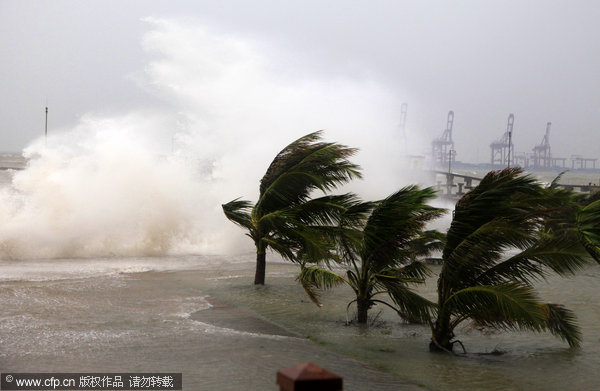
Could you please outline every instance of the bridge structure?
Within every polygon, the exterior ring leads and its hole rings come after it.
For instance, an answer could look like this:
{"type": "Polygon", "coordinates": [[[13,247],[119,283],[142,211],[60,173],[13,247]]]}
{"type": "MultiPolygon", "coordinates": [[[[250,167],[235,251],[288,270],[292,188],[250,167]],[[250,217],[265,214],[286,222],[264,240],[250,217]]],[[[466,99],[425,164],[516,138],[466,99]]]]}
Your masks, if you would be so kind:
{"type": "MultiPolygon", "coordinates": [[[[482,178],[464,174],[435,170],[426,171],[430,176],[430,178],[435,185],[433,186],[437,189],[439,197],[450,200],[456,201],[469,191],[475,187],[481,182],[482,178]]],[[[577,185],[569,184],[558,184],[558,186],[579,193],[588,193],[593,194],[600,191],[600,185],[590,183],[586,184],[577,185]]]]}
{"type": "Polygon", "coordinates": [[[572,155],[571,158],[571,168],[574,169],[586,169],[590,168],[595,169],[596,167],[596,161],[599,159],[593,158],[585,158],[580,155],[572,155]],[[588,163],[591,163],[592,167],[588,167],[588,163]]]}

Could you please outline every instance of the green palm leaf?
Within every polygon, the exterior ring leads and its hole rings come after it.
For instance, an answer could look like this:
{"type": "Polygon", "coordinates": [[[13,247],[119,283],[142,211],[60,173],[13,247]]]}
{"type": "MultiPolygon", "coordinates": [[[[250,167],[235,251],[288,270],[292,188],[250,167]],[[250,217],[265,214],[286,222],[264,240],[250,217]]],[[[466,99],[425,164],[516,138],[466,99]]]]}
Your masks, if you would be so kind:
{"type": "MultiPolygon", "coordinates": [[[[330,218],[338,222],[332,227],[323,226],[318,229],[328,238],[327,242],[333,244],[340,264],[347,268],[345,282],[352,288],[356,295],[359,322],[366,322],[367,317],[366,312],[373,304],[380,303],[391,307],[406,319],[414,321],[425,321],[426,314],[431,315],[433,304],[412,291],[407,285],[422,283],[429,272],[427,266],[420,262],[415,261],[418,257],[426,256],[432,251],[440,248],[445,236],[435,230],[424,231],[425,224],[444,213],[443,209],[432,207],[426,203],[436,196],[432,188],[420,189],[414,185],[399,190],[383,200],[372,202],[361,202],[354,197],[335,202],[344,206],[335,213],[318,218],[320,223],[327,223],[330,218]],[[395,305],[374,298],[377,294],[387,294],[395,305]]],[[[300,280],[312,301],[318,302],[317,292],[307,283],[315,279],[304,279],[300,280]]],[[[303,273],[314,272],[309,268],[303,269],[303,273]]]]}
{"type": "Polygon", "coordinates": [[[426,223],[442,215],[445,210],[428,206],[427,202],[436,197],[432,188],[419,189],[415,186],[410,186],[402,189],[379,202],[373,210],[363,230],[364,238],[360,256],[365,262],[366,266],[376,271],[392,265],[399,265],[410,260],[402,257],[412,240],[419,237],[424,228],[426,223]]]}
{"type": "Polygon", "coordinates": [[[254,241],[257,251],[257,267],[254,284],[264,284],[266,264],[266,251],[270,249],[278,253],[285,259],[298,262],[300,258],[308,258],[315,262],[337,257],[333,251],[333,229],[341,214],[359,201],[351,194],[336,196],[325,195],[318,198],[312,198],[312,193],[316,190],[327,192],[352,179],[361,177],[358,166],[348,160],[357,150],[337,143],[321,142],[322,132],[318,131],[307,135],[291,143],[279,152],[269,166],[260,182],[258,202],[253,206],[247,201],[235,200],[223,206],[224,214],[233,222],[249,231],[249,235],[254,241]]]}
{"type": "Polygon", "coordinates": [[[348,282],[344,278],[331,271],[313,266],[307,267],[302,266],[300,273],[297,279],[300,283],[309,297],[316,305],[320,306],[322,305],[319,300],[320,296],[320,291],[328,289],[348,282]]]}
{"type": "Polygon", "coordinates": [[[319,142],[322,132],[314,132],[295,141],[283,149],[274,159],[261,181],[259,199],[256,205],[256,209],[267,213],[271,211],[307,200],[313,190],[329,191],[355,178],[361,178],[359,167],[346,159],[356,153],[356,149],[333,143],[319,142]]]}
{"type": "Polygon", "coordinates": [[[543,331],[546,320],[546,316],[532,287],[516,283],[506,283],[490,286],[475,286],[463,289],[455,293],[445,302],[459,318],[470,318],[481,325],[505,329],[523,329],[537,331],[543,331]]]}
{"type": "Polygon", "coordinates": [[[582,242],[589,254],[598,262],[600,262],[600,200],[596,200],[581,209],[576,216],[576,220],[582,242]]]}
{"type": "Polygon", "coordinates": [[[556,187],[555,183],[549,187],[544,187],[529,176],[523,176],[520,169],[512,168],[488,173],[478,186],[464,196],[457,204],[442,255],[443,266],[438,281],[438,306],[436,320],[431,322],[432,332],[431,350],[452,350],[455,327],[463,321],[470,319],[481,325],[505,329],[548,330],[574,346],[579,345],[580,335],[573,314],[561,306],[540,303],[531,284],[538,279],[545,278],[550,272],[570,276],[587,265],[600,236],[595,237],[596,224],[600,222],[600,204],[597,211],[592,207],[586,212],[584,207],[579,213],[573,192],[556,187]]]}
{"type": "Polygon", "coordinates": [[[588,264],[587,253],[580,243],[569,238],[559,237],[550,237],[539,241],[530,247],[489,268],[475,279],[476,283],[481,284],[500,283],[510,281],[519,281],[525,284],[530,284],[534,281],[544,277],[551,271],[561,275],[573,275],[588,264]]]}
{"type": "Polygon", "coordinates": [[[576,318],[573,312],[560,305],[554,304],[544,304],[542,307],[545,313],[547,322],[546,322],[548,330],[552,333],[568,343],[572,347],[580,347],[582,340],[582,334],[576,322],[576,318]]]}
{"type": "Polygon", "coordinates": [[[401,284],[392,284],[386,283],[383,285],[387,285],[387,292],[392,299],[397,309],[398,314],[405,320],[415,323],[427,323],[436,312],[437,306],[432,302],[421,296],[408,287],[401,284]]]}
{"type": "Polygon", "coordinates": [[[222,208],[226,217],[231,221],[238,225],[251,231],[254,229],[250,215],[250,211],[252,208],[252,203],[248,201],[241,200],[239,198],[222,205],[222,208]]]}

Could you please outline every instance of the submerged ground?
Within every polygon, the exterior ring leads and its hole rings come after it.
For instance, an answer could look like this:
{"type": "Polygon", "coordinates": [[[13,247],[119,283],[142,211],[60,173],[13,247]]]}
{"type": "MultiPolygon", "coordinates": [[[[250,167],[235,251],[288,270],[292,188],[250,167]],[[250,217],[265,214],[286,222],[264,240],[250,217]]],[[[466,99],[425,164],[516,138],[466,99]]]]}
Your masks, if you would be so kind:
{"type": "MultiPolygon", "coordinates": [[[[255,390],[276,390],[275,374],[278,369],[310,360],[344,377],[347,390],[391,390],[406,389],[459,390],[535,390],[594,389],[597,385],[596,370],[600,364],[600,307],[597,290],[600,279],[600,267],[592,267],[573,279],[552,280],[539,286],[544,298],[566,304],[578,314],[584,333],[584,346],[574,351],[550,335],[461,330],[461,338],[470,352],[465,358],[427,352],[429,333],[426,327],[401,324],[393,313],[376,307],[372,312],[375,321],[369,329],[345,325],[345,307],[352,293],[343,288],[323,295],[324,307],[319,309],[306,298],[294,278],[298,270],[293,264],[269,264],[266,287],[252,286],[253,269],[252,255],[235,258],[199,256],[160,258],[124,258],[0,262],[0,299],[4,305],[0,321],[0,370],[19,372],[123,372],[146,371],[183,372],[184,389],[255,390]]],[[[433,278],[424,290],[425,295],[434,294],[433,278]]]]}

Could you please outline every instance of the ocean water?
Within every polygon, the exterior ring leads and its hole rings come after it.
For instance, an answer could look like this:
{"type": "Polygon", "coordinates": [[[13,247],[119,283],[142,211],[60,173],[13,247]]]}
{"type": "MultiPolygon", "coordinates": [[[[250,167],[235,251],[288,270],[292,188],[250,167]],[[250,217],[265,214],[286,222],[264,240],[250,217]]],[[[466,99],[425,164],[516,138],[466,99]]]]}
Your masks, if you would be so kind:
{"type": "MultiPolygon", "coordinates": [[[[278,369],[308,361],[314,362],[344,377],[347,390],[368,390],[428,389],[433,390],[593,390],[598,388],[597,369],[600,364],[600,307],[597,288],[600,281],[600,267],[591,267],[575,278],[551,280],[538,286],[540,294],[548,300],[565,304],[576,312],[583,330],[584,344],[580,349],[572,349],[549,334],[486,332],[464,328],[458,334],[469,352],[463,357],[428,353],[429,330],[423,326],[403,324],[391,311],[378,307],[372,309],[372,323],[368,328],[345,324],[345,308],[352,296],[349,290],[341,288],[323,294],[323,308],[318,308],[307,299],[295,279],[297,266],[281,263],[268,264],[267,286],[254,287],[252,254],[236,257],[205,256],[87,259],[59,259],[39,261],[0,261],[0,298],[3,310],[0,319],[0,370],[19,372],[109,372],[158,371],[183,373],[184,389],[194,390],[275,389],[275,374],[278,369]],[[211,312],[215,300],[231,307],[226,317],[211,312]],[[262,326],[263,320],[283,328],[281,333],[273,326],[262,326]],[[502,355],[487,354],[498,350],[502,355]]],[[[427,295],[435,294],[433,278],[422,292],[427,295]]]]}
{"type": "MultiPolygon", "coordinates": [[[[598,288],[600,281],[600,266],[592,266],[573,278],[552,278],[538,285],[539,296],[550,302],[561,303],[576,312],[583,333],[584,343],[580,349],[571,349],[564,343],[549,334],[482,331],[464,327],[456,334],[468,350],[466,355],[458,357],[428,353],[430,332],[427,326],[402,324],[393,312],[379,306],[371,309],[372,323],[368,328],[345,325],[346,305],[352,298],[352,292],[342,287],[323,295],[323,308],[318,308],[306,298],[294,278],[298,271],[291,265],[280,265],[267,281],[269,285],[259,289],[249,286],[250,279],[237,278],[221,281],[217,289],[222,297],[240,306],[250,308],[274,322],[299,333],[305,334],[333,350],[347,354],[386,372],[433,390],[596,390],[600,385],[597,376],[597,369],[600,365],[600,303],[598,299],[598,288]]],[[[434,299],[436,277],[432,277],[421,292],[434,299]]]]}
{"type": "Polygon", "coordinates": [[[185,390],[276,390],[275,380],[278,369],[310,361],[327,368],[343,377],[348,389],[390,390],[395,389],[415,390],[419,388],[353,358],[331,350],[309,339],[299,330],[284,330],[269,324],[257,312],[230,307],[226,312],[212,310],[216,298],[228,299],[231,282],[241,282],[255,294],[266,293],[251,286],[251,257],[192,256],[180,257],[81,259],[58,259],[39,261],[0,262],[0,298],[3,310],[0,316],[0,371],[16,372],[182,372],[185,390]]]}
{"type": "MultiPolygon", "coordinates": [[[[85,252],[86,246],[73,247],[71,257],[17,257],[7,249],[16,232],[27,232],[17,219],[9,221],[22,231],[0,229],[0,303],[0,371],[27,372],[182,372],[185,390],[276,390],[275,375],[278,369],[310,360],[342,376],[347,390],[563,390],[567,389],[592,390],[600,388],[596,370],[600,365],[600,266],[592,266],[572,278],[552,278],[538,285],[539,294],[548,301],[564,304],[575,312],[583,331],[584,343],[580,349],[572,349],[549,334],[513,333],[463,328],[457,334],[469,352],[459,357],[428,353],[429,329],[423,326],[403,324],[389,309],[373,307],[370,327],[346,326],[346,305],[352,298],[352,292],[343,287],[324,293],[321,309],[310,302],[295,279],[299,269],[269,256],[267,286],[253,286],[253,256],[250,252],[236,255],[210,254],[199,251],[130,255],[118,253],[96,256],[85,252]]],[[[0,171],[5,200],[17,200],[17,205],[28,205],[27,194],[11,185],[16,171],[0,171]]],[[[3,166],[24,167],[27,163],[18,157],[7,155],[2,158],[3,166]]],[[[421,290],[425,296],[435,296],[435,276],[421,290]]],[[[22,238],[21,242],[35,250],[39,236],[22,238]]],[[[61,206],[52,213],[73,213],[61,206]]],[[[23,217],[14,211],[5,215],[23,217]]]]}

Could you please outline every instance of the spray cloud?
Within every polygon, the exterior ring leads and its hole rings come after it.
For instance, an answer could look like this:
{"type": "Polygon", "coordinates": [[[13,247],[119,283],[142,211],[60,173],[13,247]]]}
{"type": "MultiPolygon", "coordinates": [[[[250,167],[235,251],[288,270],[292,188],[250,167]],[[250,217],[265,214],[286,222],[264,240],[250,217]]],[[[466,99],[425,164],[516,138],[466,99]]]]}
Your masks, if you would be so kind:
{"type": "Polygon", "coordinates": [[[311,131],[325,129],[325,137],[361,149],[355,161],[363,166],[366,179],[360,184],[352,184],[351,189],[368,198],[385,196],[402,184],[399,168],[395,163],[402,146],[398,135],[399,97],[371,78],[327,78],[305,71],[306,59],[293,59],[294,53],[275,51],[258,42],[212,31],[194,23],[170,19],[145,18],[150,28],[141,42],[150,59],[136,80],[141,87],[164,100],[166,106],[159,110],[142,109],[120,115],[106,116],[86,114],[74,129],[51,135],[46,146],[42,140],[37,140],[24,151],[29,163],[0,194],[0,256],[16,258],[162,254],[167,253],[225,253],[249,250],[251,243],[222,215],[220,204],[240,196],[253,201],[257,196],[259,179],[275,154],[287,143],[311,131]]]}

